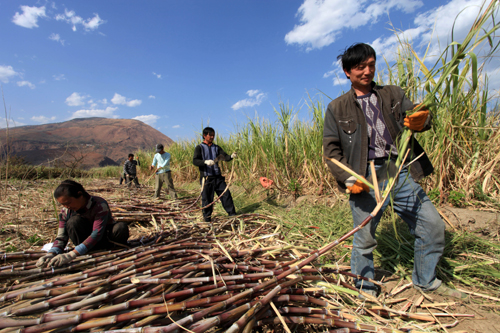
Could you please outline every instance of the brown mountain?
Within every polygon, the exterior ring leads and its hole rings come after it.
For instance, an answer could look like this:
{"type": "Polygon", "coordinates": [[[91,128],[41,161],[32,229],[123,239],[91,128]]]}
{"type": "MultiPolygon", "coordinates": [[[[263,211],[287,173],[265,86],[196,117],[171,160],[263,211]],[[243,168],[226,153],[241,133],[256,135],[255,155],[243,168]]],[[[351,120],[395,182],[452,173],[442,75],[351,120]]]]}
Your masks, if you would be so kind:
{"type": "MultiPolygon", "coordinates": [[[[173,143],[172,139],[150,126],[138,120],[126,119],[110,119],[109,118],[79,118],[64,122],[32,126],[26,126],[10,128],[8,134],[9,148],[11,155],[21,156],[26,161],[35,165],[41,165],[76,166],[86,168],[109,165],[117,165],[126,159],[128,154],[140,150],[152,150],[157,143],[162,143],[166,147],[173,143]]],[[[6,140],[6,130],[2,129],[0,133],[0,140],[3,154],[7,151],[6,140]]]]}

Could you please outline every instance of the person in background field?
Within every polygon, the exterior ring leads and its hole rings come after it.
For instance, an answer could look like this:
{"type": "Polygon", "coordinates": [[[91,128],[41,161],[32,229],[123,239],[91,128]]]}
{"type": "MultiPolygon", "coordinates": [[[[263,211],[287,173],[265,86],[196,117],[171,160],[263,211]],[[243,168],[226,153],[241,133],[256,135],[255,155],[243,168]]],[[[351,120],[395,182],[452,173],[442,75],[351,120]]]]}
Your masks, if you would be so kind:
{"type": "Polygon", "coordinates": [[[134,159],[134,154],[129,154],[127,160],[124,164],[122,175],[120,179],[120,186],[122,183],[123,179],[125,179],[125,184],[129,183],[128,184],[129,188],[131,185],[132,181],[134,181],[136,188],[140,187],[139,182],[138,184],[137,172],[136,168],[139,164],[140,167],[140,163],[139,161],[134,159]]]}
{"type": "MultiPolygon", "coordinates": [[[[230,155],[226,154],[222,148],[213,143],[215,133],[214,129],[210,127],[206,127],[203,131],[203,137],[204,141],[195,148],[193,160],[194,165],[199,167],[200,173],[200,183],[203,184],[202,179],[205,178],[202,195],[202,206],[204,207],[213,202],[215,191],[219,196],[223,193],[227,186],[224,178],[221,174],[218,164],[218,160],[230,161],[238,156],[235,152],[230,155]]],[[[230,191],[228,189],[221,198],[221,203],[229,216],[236,215],[234,204],[230,191]]],[[[210,222],[213,209],[213,205],[203,209],[204,222],[210,222]]]]}
{"type": "Polygon", "coordinates": [[[170,165],[171,155],[167,152],[165,152],[163,144],[156,144],[156,153],[153,160],[150,170],[153,170],[156,165],[155,186],[155,194],[154,196],[157,200],[160,196],[160,194],[163,183],[166,183],[169,191],[169,194],[172,199],[176,199],[177,195],[175,190],[171,173],[170,169],[170,165]]]}
{"type": "Polygon", "coordinates": [[[129,235],[128,225],[124,222],[115,223],[108,205],[105,199],[88,194],[82,185],[72,180],[65,180],[58,186],[54,192],[54,198],[64,207],[59,215],[59,227],[57,236],[48,254],[42,257],[37,261],[36,266],[41,267],[45,266],[52,267],[58,267],[70,262],[78,256],[83,255],[92,250],[99,250],[113,248],[116,243],[126,245],[129,235]],[[76,249],[66,253],[63,252],[70,238],[76,249]]]}
{"type": "MultiPolygon", "coordinates": [[[[323,149],[326,157],[335,159],[360,175],[367,177],[371,174],[368,161],[373,160],[377,171],[390,159],[396,159],[398,153],[394,142],[405,126],[417,133],[431,128],[431,116],[425,106],[408,117],[405,112],[413,109],[413,104],[405,95],[404,91],[398,86],[378,86],[373,81],[375,73],[376,55],[374,49],[367,44],[359,43],[347,48],[344,53],[338,56],[346,76],[352,82],[351,90],[330,103],[325,114],[323,142],[323,149]]],[[[414,268],[412,278],[414,287],[425,292],[434,291],[442,295],[462,299],[467,298],[465,294],[444,285],[436,276],[436,266],[442,255],[445,244],[445,227],[438,212],[417,181],[430,174],[434,170],[431,162],[415,138],[408,143],[412,150],[406,162],[416,159],[411,165],[402,169],[397,183],[392,192],[393,209],[408,225],[415,238],[414,251],[414,268]]],[[[375,232],[381,217],[389,202],[389,197],[379,212],[364,228],[354,234],[351,258],[351,269],[354,274],[373,279],[374,275],[373,252],[376,246],[375,232]]],[[[330,170],[337,181],[340,189],[349,189],[351,194],[349,200],[355,227],[362,223],[370,214],[376,206],[374,191],[351,175],[331,162],[327,161],[330,170]]],[[[371,282],[357,280],[355,285],[373,296],[377,295],[375,287],[371,282]]],[[[380,189],[383,189],[387,181],[380,183],[380,189]]]]}

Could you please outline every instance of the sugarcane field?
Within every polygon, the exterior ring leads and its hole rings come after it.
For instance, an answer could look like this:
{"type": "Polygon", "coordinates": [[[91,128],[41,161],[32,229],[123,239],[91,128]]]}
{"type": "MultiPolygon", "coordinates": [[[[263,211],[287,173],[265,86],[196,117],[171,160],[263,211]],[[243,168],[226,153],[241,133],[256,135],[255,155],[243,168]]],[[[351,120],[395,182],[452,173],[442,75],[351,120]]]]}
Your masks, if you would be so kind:
{"type": "MultiPolygon", "coordinates": [[[[58,220],[55,216],[50,190],[58,181],[30,181],[9,183],[2,204],[2,264],[0,274],[2,281],[2,303],[0,324],[3,332],[37,332],[100,331],[109,332],[224,331],[410,332],[459,331],[477,331],[498,325],[500,298],[497,286],[498,278],[473,277],[450,279],[456,287],[471,296],[467,301],[459,301],[420,292],[412,288],[408,272],[393,258],[395,271],[379,270],[374,283],[382,290],[378,297],[359,298],[360,292],[354,287],[348,259],[349,241],[338,242],[342,235],[321,231],[315,226],[298,225],[293,218],[276,215],[276,211],[265,209],[230,217],[217,215],[211,223],[202,222],[196,189],[186,191],[179,200],[152,200],[153,188],[146,186],[136,189],[117,185],[115,180],[84,179],[88,193],[107,197],[115,221],[124,221],[130,225],[131,233],[127,247],[83,255],[64,268],[36,268],[35,263],[42,256],[41,245],[53,239],[58,220]]],[[[496,252],[462,252],[452,260],[454,275],[465,269],[498,264],[498,247],[496,252]],[[475,259],[473,264],[467,264],[470,257],[475,259]]],[[[313,202],[295,203],[289,208],[297,214],[313,202]]],[[[313,199],[324,206],[338,204],[323,195],[313,199]]],[[[266,201],[279,199],[263,187],[260,194],[266,201]]],[[[498,246],[498,218],[496,236],[486,238],[493,246],[498,246]]],[[[245,195],[244,189],[233,189],[234,196],[245,195]]],[[[397,255],[399,249],[392,249],[393,257],[397,255]]],[[[460,229],[447,231],[460,234],[460,229]]]]}
{"type": "MultiPolygon", "coordinates": [[[[120,107],[134,108],[143,102],[116,93],[110,102],[75,92],[64,100],[68,107],[82,108],[63,123],[49,123],[50,118],[40,115],[42,125],[9,126],[9,93],[2,92],[7,126],[0,129],[0,333],[75,332],[141,333],[180,332],[273,332],[280,333],[319,332],[340,333],[375,332],[500,333],[500,123],[498,70],[489,67],[499,56],[498,21],[499,1],[482,1],[468,27],[451,31],[438,56],[430,45],[419,44],[393,26],[396,46],[391,58],[379,53],[384,44],[357,42],[346,45],[336,59],[344,90],[334,97],[329,91],[309,92],[295,105],[281,99],[268,118],[255,115],[235,124],[229,135],[224,127],[202,123],[192,139],[172,139],[143,121],[154,114],[123,119],[112,113],[120,107]],[[91,108],[104,105],[100,113],[91,108]]],[[[49,13],[59,10],[54,2],[50,8],[21,6],[8,22],[26,28],[38,28],[49,13]]],[[[65,8],[51,23],[70,23],[74,33],[81,23],[87,38],[103,22],[98,15],[85,20],[65,8]]],[[[251,98],[266,98],[260,90],[247,90],[248,98],[232,105],[234,112],[240,105],[259,105],[251,98]]],[[[27,75],[1,65],[0,82],[27,75]]],[[[304,1],[297,13],[305,13],[311,5],[324,10],[324,1],[304,1]]],[[[68,49],[75,45],[52,33],[48,41],[68,49]]],[[[16,86],[35,89],[28,81],[19,81],[16,86]]],[[[311,44],[302,54],[325,47],[311,44]]],[[[63,75],[53,75],[53,81],[66,81],[63,75]]],[[[168,119],[169,130],[181,127],[168,119]]],[[[439,16],[433,29],[440,30],[439,16]]],[[[457,14],[452,26],[461,22],[457,14]]],[[[163,77],[152,72],[156,81],[163,77]]]]}

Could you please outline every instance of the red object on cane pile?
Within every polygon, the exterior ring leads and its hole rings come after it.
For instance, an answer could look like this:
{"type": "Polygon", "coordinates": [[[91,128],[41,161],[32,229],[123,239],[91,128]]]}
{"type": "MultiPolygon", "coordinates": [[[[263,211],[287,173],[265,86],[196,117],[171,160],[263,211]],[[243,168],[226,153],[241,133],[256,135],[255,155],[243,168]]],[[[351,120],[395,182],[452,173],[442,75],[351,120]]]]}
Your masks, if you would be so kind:
{"type": "Polygon", "coordinates": [[[267,189],[271,187],[272,186],[274,182],[271,180],[265,177],[260,177],[260,182],[263,187],[267,189]]]}

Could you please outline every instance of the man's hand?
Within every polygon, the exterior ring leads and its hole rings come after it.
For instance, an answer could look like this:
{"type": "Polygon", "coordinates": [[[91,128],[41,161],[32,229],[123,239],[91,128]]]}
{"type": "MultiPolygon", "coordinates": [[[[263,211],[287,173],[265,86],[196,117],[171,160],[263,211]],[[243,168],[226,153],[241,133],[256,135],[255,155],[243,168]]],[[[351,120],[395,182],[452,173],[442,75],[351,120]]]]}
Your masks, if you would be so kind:
{"type": "Polygon", "coordinates": [[[40,268],[44,266],[45,266],[46,263],[54,257],[54,253],[50,252],[49,253],[39,258],[37,262],[36,263],[36,267],[40,268]]]}
{"type": "Polygon", "coordinates": [[[151,165],[149,168],[149,170],[153,170],[154,168],[155,167],[151,165]]]}
{"type": "Polygon", "coordinates": [[[429,115],[429,111],[424,104],[421,108],[420,104],[415,107],[415,108],[420,107],[420,110],[411,115],[404,118],[404,126],[408,127],[410,130],[417,131],[421,131],[424,127],[426,121],[429,115]]]}
{"type": "Polygon", "coordinates": [[[362,191],[369,192],[370,188],[364,183],[353,176],[350,176],[345,182],[345,184],[348,190],[353,194],[358,194],[364,192],[362,191]]]}
{"type": "Polygon", "coordinates": [[[237,153],[235,152],[234,151],[231,155],[232,160],[233,159],[237,157],[237,153]]]}
{"type": "Polygon", "coordinates": [[[208,166],[212,166],[216,163],[212,160],[205,160],[204,163],[208,166]]]}
{"type": "Polygon", "coordinates": [[[77,253],[74,251],[70,251],[70,252],[62,254],[60,254],[51,259],[48,265],[50,267],[57,267],[61,266],[70,262],[77,257],[77,253]]]}

